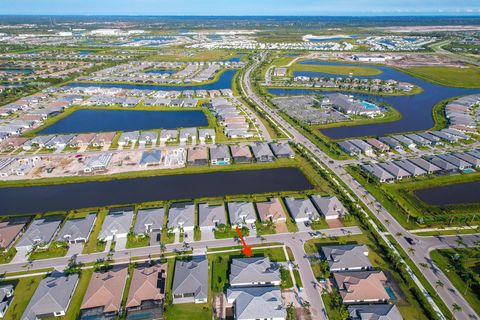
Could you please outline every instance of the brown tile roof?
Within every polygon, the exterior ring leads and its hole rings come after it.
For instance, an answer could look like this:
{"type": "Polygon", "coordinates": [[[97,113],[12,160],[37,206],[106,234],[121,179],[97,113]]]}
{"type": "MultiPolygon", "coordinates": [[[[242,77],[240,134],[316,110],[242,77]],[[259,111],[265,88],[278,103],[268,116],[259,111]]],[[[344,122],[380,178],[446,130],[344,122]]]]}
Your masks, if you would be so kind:
{"type": "Polygon", "coordinates": [[[167,263],[158,266],[144,267],[134,269],[130,288],[126,306],[128,308],[140,306],[143,301],[154,300],[159,300],[163,299],[164,295],[158,286],[158,281],[161,276],[166,277],[167,267],[167,263]]]}
{"type": "Polygon", "coordinates": [[[84,134],[80,134],[73,138],[70,144],[87,143],[89,143],[95,138],[96,134],[94,133],[86,133],[84,134]]]}
{"type": "Polygon", "coordinates": [[[206,147],[196,147],[198,148],[193,148],[188,150],[188,156],[187,161],[204,160],[208,160],[208,151],[206,147]]]}
{"type": "Polygon", "coordinates": [[[26,223],[11,223],[8,221],[0,221],[0,247],[3,248],[8,248],[16,238],[22,230],[25,227],[26,223]]]}
{"type": "Polygon", "coordinates": [[[105,273],[101,272],[96,272],[93,274],[88,287],[82,303],[81,309],[87,309],[99,307],[103,307],[103,312],[115,312],[120,310],[122,295],[124,290],[128,269],[127,267],[113,267],[115,268],[105,273]]]}
{"type": "Polygon", "coordinates": [[[270,217],[272,217],[272,221],[276,221],[280,218],[286,218],[286,215],[281,203],[279,199],[277,198],[271,198],[269,201],[256,203],[257,208],[261,221],[265,221],[269,220],[270,217]]]}
{"type": "Polygon", "coordinates": [[[389,300],[389,296],[384,287],[384,285],[387,280],[385,274],[381,271],[359,271],[355,272],[344,272],[334,273],[335,280],[339,288],[339,292],[344,302],[355,301],[372,301],[389,300]]]}
{"type": "Polygon", "coordinates": [[[251,152],[248,146],[231,146],[231,152],[233,157],[246,157],[251,158],[252,156],[251,152]]]}

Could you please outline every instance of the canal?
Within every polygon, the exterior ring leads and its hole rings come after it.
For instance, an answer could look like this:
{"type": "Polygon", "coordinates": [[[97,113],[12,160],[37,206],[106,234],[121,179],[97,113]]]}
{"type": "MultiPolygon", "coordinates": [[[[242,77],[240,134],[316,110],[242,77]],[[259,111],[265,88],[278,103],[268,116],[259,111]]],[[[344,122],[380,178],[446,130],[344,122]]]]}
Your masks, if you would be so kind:
{"type": "Polygon", "coordinates": [[[145,202],[165,200],[189,199],[220,196],[250,194],[267,193],[285,191],[299,191],[313,189],[312,185],[298,168],[276,168],[274,169],[250,170],[159,176],[129,179],[117,179],[109,181],[101,181],[40,186],[0,188],[0,215],[9,215],[69,210],[101,206],[131,204],[145,202]]]}
{"type": "Polygon", "coordinates": [[[99,110],[86,109],[76,111],[38,132],[40,134],[71,134],[93,132],[132,131],[139,130],[162,129],[173,129],[185,127],[205,127],[209,125],[205,113],[199,110],[181,111],[163,111],[117,110],[97,109],[99,110]]]}
{"type": "Polygon", "coordinates": [[[454,184],[431,188],[418,190],[414,191],[415,196],[421,200],[431,205],[441,206],[467,204],[480,203],[480,181],[454,184]]]}
{"type": "MultiPolygon", "coordinates": [[[[379,70],[383,73],[373,76],[354,76],[354,78],[364,79],[365,78],[378,78],[384,80],[392,79],[402,82],[408,82],[420,87],[424,90],[419,94],[406,96],[387,96],[346,92],[346,93],[361,99],[387,104],[392,106],[401,113],[402,118],[398,121],[382,123],[353,126],[341,126],[320,130],[323,134],[333,139],[342,139],[366,136],[380,136],[397,133],[427,130],[434,126],[434,121],[432,115],[432,109],[436,104],[445,99],[458,96],[480,93],[480,89],[472,89],[448,87],[431,83],[386,66],[376,66],[342,63],[315,61],[307,61],[299,62],[304,65],[312,64],[317,65],[340,66],[359,66],[367,68],[374,68],[379,70]]],[[[268,88],[268,92],[274,95],[294,95],[317,94],[327,93],[327,91],[314,90],[310,89],[296,89],[268,88]]],[[[303,75],[313,77],[334,77],[339,75],[316,72],[303,71],[294,73],[295,76],[303,75]]],[[[328,91],[328,93],[340,92],[342,91],[328,91]]]]}

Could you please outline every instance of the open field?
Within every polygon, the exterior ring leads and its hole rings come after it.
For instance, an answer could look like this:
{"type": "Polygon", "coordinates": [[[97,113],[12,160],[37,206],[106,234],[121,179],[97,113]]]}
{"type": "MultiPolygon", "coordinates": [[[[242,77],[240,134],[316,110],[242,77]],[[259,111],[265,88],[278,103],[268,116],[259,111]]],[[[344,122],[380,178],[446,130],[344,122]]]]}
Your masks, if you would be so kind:
{"type": "Polygon", "coordinates": [[[327,73],[338,76],[351,76],[349,75],[358,76],[373,76],[378,75],[382,73],[379,69],[365,67],[355,66],[333,66],[327,65],[305,64],[301,64],[295,63],[289,70],[290,72],[297,71],[306,71],[327,73]]]}
{"type": "Polygon", "coordinates": [[[457,68],[453,67],[413,67],[406,69],[402,69],[402,71],[430,82],[442,85],[454,87],[475,88],[480,88],[480,68],[476,67],[457,68]]]}

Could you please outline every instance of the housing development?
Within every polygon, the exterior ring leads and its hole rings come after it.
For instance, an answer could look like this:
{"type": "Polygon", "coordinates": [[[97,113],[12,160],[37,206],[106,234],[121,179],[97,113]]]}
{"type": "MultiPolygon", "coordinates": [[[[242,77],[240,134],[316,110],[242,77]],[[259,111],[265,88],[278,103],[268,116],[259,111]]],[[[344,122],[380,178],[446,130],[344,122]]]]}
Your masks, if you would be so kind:
{"type": "Polygon", "coordinates": [[[480,19],[477,12],[464,16],[301,17],[219,16],[105,16],[93,9],[93,15],[0,15],[0,319],[17,320],[60,319],[94,320],[295,319],[367,320],[480,319],[480,19]]]}

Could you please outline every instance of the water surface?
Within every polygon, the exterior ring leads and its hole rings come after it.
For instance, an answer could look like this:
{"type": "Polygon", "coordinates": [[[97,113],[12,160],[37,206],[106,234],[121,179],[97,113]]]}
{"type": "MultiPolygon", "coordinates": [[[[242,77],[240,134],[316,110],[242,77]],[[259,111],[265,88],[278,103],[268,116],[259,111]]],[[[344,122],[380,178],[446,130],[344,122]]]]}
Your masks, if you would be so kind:
{"type": "Polygon", "coordinates": [[[89,109],[87,110],[78,110],[40,131],[39,134],[64,134],[94,132],[128,131],[158,129],[174,129],[184,127],[203,127],[208,126],[208,121],[204,113],[200,110],[180,111],[144,111],[122,110],[105,110],[107,109],[93,110],[89,109]]]}
{"type": "Polygon", "coordinates": [[[116,180],[101,182],[92,182],[26,187],[0,188],[0,215],[9,215],[56,211],[62,211],[101,206],[130,204],[153,201],[168,200],[191,199],[206,197],[278,192],[283,191],[299,191],[313,189],[312,185],[298,168],[277,168],[275,169],[253,170],[244,170],[225,172],[215,172],[199,174],[187,174],[116,180]]]}
{"type": "Polygon", "coordinates": [[[480,181],[473,181],[475,182],[462,183],[449,185],[414,191],[415,196],[421,200],[431,205],[444,206],[448,205],[480,203],[480,181]]]}

